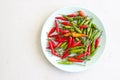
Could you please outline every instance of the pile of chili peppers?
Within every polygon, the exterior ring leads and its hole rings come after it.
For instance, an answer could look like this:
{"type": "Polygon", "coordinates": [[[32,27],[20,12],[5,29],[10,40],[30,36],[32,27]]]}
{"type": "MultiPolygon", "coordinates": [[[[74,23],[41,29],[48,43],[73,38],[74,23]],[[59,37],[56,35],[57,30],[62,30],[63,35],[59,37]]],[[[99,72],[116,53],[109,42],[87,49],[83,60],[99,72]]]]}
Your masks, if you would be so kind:
{"type": "Polygon", "coordinates": [[[61,59],[58,63],[63,64],[72,64],[78,62],[76,63],[81,63],[91,59],[92,56],[94,56],[99,47],[100,39],[101,34],[102,36],[102,31],[99,29],[95,23],[93,23],[93,18],[87,16],[84,12],[80,10],[75,13],[70,14],[66,15],[62,15],[55,17],[54,26],[55,27],[52,27],[48,34],[48,42],[47,49],[49,49],[51,51],[52,55],[62,58],[61,59]]]}

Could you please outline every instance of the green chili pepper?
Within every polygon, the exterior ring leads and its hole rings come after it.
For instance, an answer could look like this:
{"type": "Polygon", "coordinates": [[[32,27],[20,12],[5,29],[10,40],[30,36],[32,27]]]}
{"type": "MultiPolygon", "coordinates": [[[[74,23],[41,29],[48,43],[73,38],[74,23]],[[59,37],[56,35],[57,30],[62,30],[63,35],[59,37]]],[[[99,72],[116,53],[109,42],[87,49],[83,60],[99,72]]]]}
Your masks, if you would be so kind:
{"type": "Polygon", "coordinates": [[[64,17],[69,21],[73,21],[73,18],[69,17],[65,15],[62,16],[64,17]]]}
{"type": "Polygon", "coordinates": [[[88,35],[90,39],[91,36],[92,34],[92,28],[91,27],[88,35]]]}
{"type": "Polygon", "coordinates": [[[77,47],[70,48],[70,50],[81,49],[81,48],[85,48],[85,46],[75,46],[77,47]]]}
{"type": "Polygon", "coordinates": [[[84,41],[84,44],[86,47],[87,50],[87,46],[90,44],[90,40],[88,39],[87,39],[84,41]]]}
{"type": "Polygon", "coordinates": [[[98,31],[93,29],[93,30],[92,34],[90,38],[92,41],[94,37],[98,31]]]}
{"type": "Polygon", "coordinates": [[[64,28],[69,29],[74,28],[71,26],[63,26],[64,28]]]}
{"type": "Polygon", "coordinates": [[[77,24],[79,25],[81,22],[80,18],[79,20],[78,18],[77,24]]]}
{"type": "Polygon", "coordinates": [[[91,45],[92,45],[91,47],[91,51],[92,53],[95,49],[95,41],[93,41],[91,45]]]}
{"type": "Polygon", "coordinates": [[[72,32],[76,31],[72,28],[69,30],[72,32]]]}
{"type": "Polygon", "coordinates": [[[89,23],[88,26],[91,27],[93,20],[93,18],[91,18],[89,23]]]}
{"type": "Polygon", "coordinates": [[[98,31],[93,38],[93,40],[97,40],[95,39],[100,36],[101,32],[99,31],[98,31]]]}
{"type": "Polygon", "coordinates": [[[79,29],[81,30],[81,33],[83,33],[83,29],[79,29]]]}
{"type": "Polygon", "coordinates": [[[81,18],[81,16],[77,16],[72,19],[77,20],[81,18]]]}
{"type": "Polygon", "coordinates": [[[87,34],[87,29],[83,29],[83,34],[87,34]]]}
{"type": "Polygon", "coordinates": [[[76,26],[75,22],[71,22],[75,30],[79,33],[81,33],[80,29],[77,27],[76,26]]]}
{"type": "Polygon", "coordinates": [[[85,23],[86,19],[86,18],[80,23],[80,27],[81,26],[85,23]]]}
{"type": "Polygon", "coordinates": [[[79,40],[81,40],[81,43],[84,44],[84,38],[80,37],[79,40]]]}
{"type": "Polygon", "coordinates": [[[99,45],[91,54],[90,57],[93,57],[95,55],[97,51],[100,47],[99,45]]]}
{"type": "Polygon", "coordinates": [[[69,51],[72,53],[77,53],[83,51],[84,51],[86,50],[82,48],[80,49],[75,49],[69,51]]]}
{"type": "Polygon", "coordinates": [[[89,26],[87,29],[87,36],[89,33],[91,28],[89,26]]]}
{"type": "Polygon", "coordinates": [[[58,62],[60,64],[64,64],[69,65],[73,63],[74,62],[66,61],[62,61],[58,62]]]}
{"type": "Polygon", "coordinates": [[[87,57],[87,60],[90,60],[96,53],[100,47],[99,45],[91,54],[91,55],[87,57]]]}
{"type": "Polygon", "coordinates": [[[64,50],[67,49],[68,44],[64,44],[66,45],[63,47],[64,50]]]}
{"type": "Polygon", "coordinates": [[[59,47],[63,48],[64,48],[64,47],[67,43],[68,42],[65,42],[59,47]]]}
{"type": "Polygon", "coordinates": [[[77,37],[74,39],[77,41],[81,40],[77,37]]]}
{"type": "Polygon", "coordinates": [[[92,26],[94,29],[98,29],[97,25],[93,23],[92,26]]]}
{"type": "Polygon", "coordinates": [[[88,20],[84,23],[84,25],[88,25],[88,24],[90,21],[90,19],[88,20]]]}

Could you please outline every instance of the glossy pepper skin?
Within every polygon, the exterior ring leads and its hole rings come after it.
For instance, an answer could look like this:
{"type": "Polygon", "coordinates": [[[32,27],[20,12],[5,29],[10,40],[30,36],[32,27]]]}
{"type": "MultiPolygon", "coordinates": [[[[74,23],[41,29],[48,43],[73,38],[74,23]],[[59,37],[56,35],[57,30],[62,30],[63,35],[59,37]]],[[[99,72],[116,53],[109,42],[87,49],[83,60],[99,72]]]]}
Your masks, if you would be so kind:
{"type": "Polygon", "coordinates": [[[68,39],[68,48],[70,48],[72,43],[73,38],[70,36],[68,39]]]}
{"type": "Polygon", "coordinates": [[[61,58],[63,59],[69,56],[70,54],[68,50],[66,50],[61,58]]]}
{"type": "Polygon", "coordinates": [[[72,24],[70,22],[66,21],[60,23],[67,26],[72,26],[72,24]]]}
{"type": "Polygon", "coordinates": [[[55,22],[56,32],[59,32],[59,25],[57,20],[55,20],[55,22]]]}
{"type": "MultiPolygon", "coordinates": [[[[53,48],[57,47],[56,46],[56,45],[52,39],[51,41],[52,46],[53,44],[53,48]]],[[[48,45],[47,48],[50,49],[50,45],[48,45]]]]}
{"type": "Polygon", "coordinates": [[[57,42],[63,42],[67,41],[67,38],[65,37],[56,37],[55,40],[57,42]]]}
{"type": "Polygon", "coordinates": [[[54,38],[59,36],[59,34],[54,34],[49,36],[50,38],[54,38]]]}
{"type": "Polygon", "coordinates": [[[100,41],[100,37],[98,37],[95,42],[95,47],[96,49],[99,45],[100,41]]]}
{"type": "Polygon", "coordinates": [[[87,52],[89,53],[86,55],[90,56],[91,52],[91,45],[89,45],[88,48],[87,52]]]}
{"type": "Polygon", "coordinates": [[[74,17],[78,16],[78,14],[69,14],[68,17],[74,17]]]}
{"type": "Polygon", "coordinates": [[[77,46],[81,44],[81,41],[79,41],[73,44],[72,45],[71,47],[73,47],[77,46]]]}
{"type": "Polygon", "coordinates": [[[85,53],[77,55],[76,58],[79,59],[80,59],[88,54],[88,52],[85,52],[85,53]]]}
{"type": "Polygon", "coordinates": [[[89,27],[87,25],[83,25],[79,27],[81,28],[79,29],[84,29],[89,27]]]}
{"type": "Polygon", "coordinates": [[[62,64],[69,65],[73,64],[73,62],[67,61],[61,61],[57,63],[62,64]]]}
{"type": "Polygon", "coordinates": [[[85,60],[82,60],[71,57],[72,58],[68,58],[68,61],[73,62],[83,62],[85,60]]]}
{"type": "Polygon", "coordinates": [[[86,14],[81,10],[80,9],[79,14],[80,16],[85,17],[86,17],[86,14]]]}
{"type": "Polygon", "coordinates": [[[50,37],[52,33],[54,33],[56,28],[54,27],[53,27],[48,34],[48,37],[50,37]]]}
{"type": "Polygon", "coordinates": [[[60,57],[60,54],[56,53],[56,51],[55,51],[51,40],[50,39],[49,44],[50,48],[53,55],[60,57]]]}
{"type": "Polygon", "coordinates": [[[60,27],[59,30],[60,34],[65,34],[71,32],[68,30],[62,30],[60,27]]]}
{"type": "Polygon", "coordinates": [[[66,21],[68,20],[64,17],[54,17],[57,19],[66,21]]]}
{"type": "Polygon", "coordinates": [[[64,42],[59,42],[56,46],[55,48],[59,48],[62,44],[64,42]]]}

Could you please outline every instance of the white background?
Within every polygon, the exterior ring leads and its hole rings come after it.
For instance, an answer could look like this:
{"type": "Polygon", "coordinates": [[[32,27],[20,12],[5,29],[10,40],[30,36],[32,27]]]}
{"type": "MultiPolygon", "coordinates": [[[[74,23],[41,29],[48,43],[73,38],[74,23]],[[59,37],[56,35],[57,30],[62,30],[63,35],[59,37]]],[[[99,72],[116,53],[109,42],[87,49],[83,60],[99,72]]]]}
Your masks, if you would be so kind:
{"type": "Polygon", "coordinates": [[[120,4],[119,0],[0,0],[0,80],[114,80],[120,80],[120,9],[119,11],[120,4]],[[62,71],[56,68],[49,63],[44,56],[41,50],[40,45],[40,35],[41,29],[45,21],[54,11],[59,9],[59,8],[67,6],[71,6],[72,5],[78,5],[91,11],[97,15],[101,20],[104,24],[107,36],[106,47],[104,51],[104,53],[96,65],[89,69],[81,72],[75,73],[70,73],[62,71]]]}

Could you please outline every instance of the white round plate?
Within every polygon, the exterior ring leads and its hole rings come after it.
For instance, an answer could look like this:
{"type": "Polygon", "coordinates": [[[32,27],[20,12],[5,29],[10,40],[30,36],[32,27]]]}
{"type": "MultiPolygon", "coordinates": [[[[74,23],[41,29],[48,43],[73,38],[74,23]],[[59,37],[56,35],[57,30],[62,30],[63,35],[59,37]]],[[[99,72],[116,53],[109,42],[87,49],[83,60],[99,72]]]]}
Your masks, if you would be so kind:
{"type": "Polygon", "coordinates": [[[44,25],[42,29],[41,36],[41,45],[43,52],[43,53],[50,63],[52,64],[59,69],[64,70],[62,71],[73,72],[78,72],[84,70],[85,70],[94,64],[95,64],[95,63],[100,57],[103,53],[103,51],[105,47],[106,38],[105,31],[103,25],[97,16],[88,10],[81,8],[77,6],[74,6],[70,7],[66,7],[58,10],[53,13],[47,20],[44,25]],[[51,52],[48,52],[46,48],[47,46],[48,41],[47,34],[53,26],[54,25],[54,21],[56,16],[60,16],[60,14],[69,14],[74,13],[80,10],[84,11],[87,15],[93,17],[94,19],[94,23],[97,24],[97,25],[99,28],[100,29],[103,31],[103,34],[102,34],[100,43],[101,47],[100,47],[95,55],[96,56],[93,56],[91,60],[86,62],[86,64],[87,65],[83,66],[77,64],[67,65],[58,64],[57,61],[58,60],[59,60],[61,59],[51,54],[51,52]]]}

